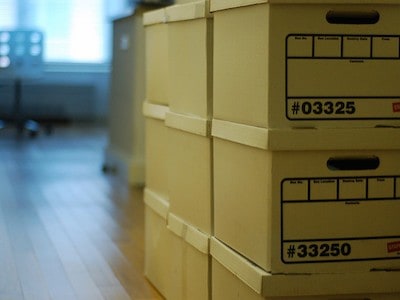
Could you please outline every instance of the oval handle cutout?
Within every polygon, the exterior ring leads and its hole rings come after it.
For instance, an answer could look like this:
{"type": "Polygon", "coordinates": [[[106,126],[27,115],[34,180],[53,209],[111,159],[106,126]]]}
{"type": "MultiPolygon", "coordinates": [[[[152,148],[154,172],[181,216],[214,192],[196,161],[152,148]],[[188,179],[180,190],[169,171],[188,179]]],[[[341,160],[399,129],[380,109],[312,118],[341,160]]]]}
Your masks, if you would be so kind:
{"type": "Polygon", "coordinates": [[[380,17],[379,13],[375,10],[365,11],[338,11],[330,10],[326,15],[326,20],[331,24],[359,24],[363,25],[368,24],[375,24],[379,21],[380,17]]]}
{"type": "Polygon", "coordinates": [[[337,171],[341,171],[364,170],[374,170],[378,168],[380,164],[379,158],[375,156],[368,157],[343,157],[329,158],[327,162],[327,166],[330,170],[337,171]]]}

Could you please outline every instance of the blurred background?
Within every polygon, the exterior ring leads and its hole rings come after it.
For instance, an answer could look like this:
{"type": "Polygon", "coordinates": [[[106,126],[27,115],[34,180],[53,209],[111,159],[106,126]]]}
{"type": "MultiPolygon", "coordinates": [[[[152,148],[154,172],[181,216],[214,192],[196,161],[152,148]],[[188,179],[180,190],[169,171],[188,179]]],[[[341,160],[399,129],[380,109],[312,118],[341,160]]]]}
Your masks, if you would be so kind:
{"type": "MultiPolygon", "coordinates": [[[[104,122],[107,117],[110,66],[112,55],[112,20],[132,13],[136,5],[135,1],[127,0],[89,0],[85,1],[73,0],[0,0],[0,30],[8,30],[35,29],[43,32],[44,36],[43,63],[43,71],[40,77],[23,81],[23,91],[21,108],[26,115],[40,121],[65,122],[81,121],[88,122],[104,122]]],[[[14,92],[12,78],[0,75],[0,119],[9,119],[13,110],[14,92]]]]}
{"type": "Polygon", "coordinates": [[[0,200],[0,268],[8,271],[0,279],[0,299],[24,300],[29,299],[162,299],[144,277],[144,208],[142,190],[144,179],[144,119],[141,113],[141,104],[144,100],[144,30],[141,17],[144,11],[159,8],[162,1],[99,0],[0,0],[0,189],[2,193],[0,200]],[[131,173],[137,175],[132,183],[131,173]]]}

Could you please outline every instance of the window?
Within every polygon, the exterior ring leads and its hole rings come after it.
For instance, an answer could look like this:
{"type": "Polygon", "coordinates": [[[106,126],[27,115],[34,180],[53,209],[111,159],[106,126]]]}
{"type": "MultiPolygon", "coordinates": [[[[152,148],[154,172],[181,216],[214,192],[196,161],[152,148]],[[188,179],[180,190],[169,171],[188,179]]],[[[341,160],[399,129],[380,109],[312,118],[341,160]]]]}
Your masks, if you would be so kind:
{"type": "Polygon", "coordinates": [[[8,28],[12,28],[16,26],[17,15],[16,12],[16,6],[14,2],[15,1],[10,0],[4,1],[5,0],[0,0],[0,26],[3,27],[8,28]]]}
{"type": "Polygon", "coordinates": [[[44,61],[49,62],[92,63],[103,63],[109,61],[110,57],[110,28],[111,26],[106,14],[106,0],[0,0],[0,29],[10,29],[10,30],[19,28],[24,29],[34,28],[43,31],[45,36],[45,42],[44,61]]]}

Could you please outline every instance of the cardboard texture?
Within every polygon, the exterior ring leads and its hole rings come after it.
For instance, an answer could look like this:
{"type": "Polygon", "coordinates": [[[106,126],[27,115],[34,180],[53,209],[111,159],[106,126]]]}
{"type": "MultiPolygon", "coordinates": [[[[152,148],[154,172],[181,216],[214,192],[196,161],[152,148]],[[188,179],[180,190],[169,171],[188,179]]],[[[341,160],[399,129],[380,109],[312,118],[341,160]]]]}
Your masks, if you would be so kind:
{"type": "Polygon", "coordinates": [[[212,131],[213,136],[223,138],[246,145],[262,149],[277,150],[315,150],[353,150],[366,149],[373,150],[377,148],[395,150],[400,149],[400,141],[398,138],[399,128],[384,127],[372,129],[370,128],[351,128],[331,129],[303,128],[269,129],[251,126],[214,119],[212,122],[213,126],[212,131]],[[373,140],[370,139],[373,135],[373,140]]]}
{"type": "Polygon", "coordinates": [[[146,126],[145,130],[146,134],[145,138],[146,168],[146,187],[156,192],[169,202],[168,189],[168,144],[167,129],[165,125],[165,117],[169,107],[165,106],[146,103],[143,104],[143,112],[146,118],[146,126]]]}
{"type": "Polygon", "coordinates": [[[166,22],[167,16],[166,18],[165,8],[163,8],[154,10],[148,12],[143,15],[143,25],[146,26],[158,24],[162,24],[166,22]]]}
{"type": "Polygon", "coordinates": [[[287,1],[211,0],[210,7],[214,17],[214,78],[213,113],[215,118],[228,121],[266,128],[311,127],[338,128],[355,127],[400,126],[400,87],[397,83],[397,79],[400,75],[399,67],[400,23],[398,16],[400,12],[400,1],[287,1]]]}
{"type": "Polygon", "coordinates": [[[215,238],[211,238],[210,251],[212,258],[212,299],[284,299],[288,300],[321,299],[329,300],[334,299],[396,299],[399,295],[398,281],[400,276],[400,272],[374,272],[339,274],[281,274],[273,275],[264,271],[242,256],[215,238]]]}
{"type": "Polygon", "coordinates": [[[168,43],[168,24],[166,23],[167,19],[164,7],[163,9],[158,9],[144,14],[145,37],[146,51],[145,57],[146,67],[146,101],[153,103],[165,105],[169,105],[169,78],[168,43]]]}
{"type": "Polygon", "coordinates": [[[142,111],[143,115],[150,118],[157,119],[164,121],[165,121],[166,115],[168,111],[169,113],[169,107],[165,105],[163,105],[153,104],[146,101],[143,102],[142,111]]]}
{"type": "MultiPolygon", "coordinates": [[[[297,150],[296,147],[280,149],[278,144],[273,141],[274,135],[267,135],[263,138],[268,142],[264,146],[260,146],[260,128],[254,128],[255,134],[233,136],[239,123],[230,128],[230,122],[213,122],[214,150],[214,235],[265,270],[273,274],[280,273],[331,273],[366,272],[372,269],[391,270],[400,268],[400,231],[400,220],[397,213],[400,208],[400,195],[399,152],[395,149],[385,149],[385,145],[374,144],[374,138],[380,135],[379,129],[370,129],[370,146],[364,149],[356,144],[356,137],[349,150],[343,150],[341,145],[336,149],[337,140],[333,131],[329,131],[331,140],[325,138],[322,146],[317,141],[309,145],[309,149],[297,150]],[[275,149],[269,149],[267,145],[274,145],[275,149]]],[[[386,131],[387,142],[399,140],[400,131],[386,131]]],[[[293,145],[302,145],[302,131],[293,136],[293,145]]],[[[251,132],[251,127],[244,125],[246,131],[251,132]]]]}
{"type": "Polygon", "coordinates": [[[187,116],[171,112],[168,112],[166,120],[166,125],[169,127],[182,130],[188,132],[206,137],[210,137],[211,133],[211,122],[205,119],[197,117],[187,116]]]}
{"type": "MultiPolygon", "coordinates": [[[[212,259],[212,299],[215,300],[236,299],[257,300],[398,300],[400,296],[400,293],[382,293],[358,294],[334,295],[308,296],[298,296],[264,297],[253,290],[236,276],[216,260],[212,259]]],[[[348,282],[344,283],[348,285],[348,282]]]]}
{"type": "Polygon", "coordinates": [[[169,42],[168,40],[169,51],[170,107],[173,112],[205,118],[210,118],[212,113],[212,18],[208,11],[208,1],[198,1],[192,3],[170,6],[166,10],[168,18],[169,42]]]}
{"type": "MultiPolygon", "coordinates": [[[[252,5],[259,4],[267,3],[274,4],[375,4],[378,2],[375,0],[323,0],[325,1],[317,0],[210,0],[210,11],[214,11],[234,8],[252,5]]],[[[400,2],[397,0],[383,0],[378,3],[385,4],[397,4],[400,2]]]]}
{"type": "Polygon", "coordinates": [[[109,120],[108,143],[105,155],[105,161],[104,166],[111,170],[115,170],[118,177],[124,181],[134,185],[143,185],[145,180],[144,151],[144,125],[145,121],[142,112],[142,103],[145,96],[145,75],[145,67],[144,63],[145,57],[143,18],[143,14],[149,11],[149,7],[138,5],[133,15],[118,19],[113,21],[113,51],[109,109],[109,120]]]}
{"type": "MultiPolygon", "coordinates": [[[[179,5],[173,5],[166,8],[166,12],[169,23],[171,22],[190,20],[208,18],[212,18],[212,15],[209,11],[209,0],[198,0],[196,1],[191,1],[185,4],[179,5]]],[[[186,23],[187,27],[190,23],[186,23]]]]}
{"type": "MultiPolygon", "coordinates": [[[[210,122],[199,118],[190,118],[171,113],[167,106],[153,104],[145,102],[143,106],[143,112],[146,117],[146,186],[145,192],[146,214],[146,237],[145,275],[166,299],[208,299],[210,291],[209,274],[209,236],[203,233],[176,216],[170,213],[169,195],[170,165],[175,170],[176,165],[171,161],[170,146],[174,141],[169,134],[169,130],[176,130],[180,133],[192,135],[200,139],[207,139],[210,144],[210,122]],[[166,124],[173,127],[182,128],[187,131],[177,129],[167,128],[166,124]]],[[[209,209],[205,211],[205,204],[200,203],[200,212],[196,220],[206,221],[209,229],[210,216],[203,220],[204,214],[210,214],[210,200],[206,199],[209,209]]],[[[178,160],[183,148],[178,148],[182,143],[178,144],[177,152],[171,156],[178,160]]],[[[199,212],[190,210],[182,216],[190,216],[199,212]]],[[[212,188],[206,187],[210,195],[212,188]]],[[[211,149],[209,145],[207,151],[210,155],[211,149]]],[[[207,163],[205,157],[200,163],[207,163]]],[[[183,200],[191,199],[186,195],[183,200]]],[[[204,184],[200,184],[200,188],[204,188],[204,184]]],[[[182,136],[184,144],[186,138],[182,136]]],[[[198,152],[192,154],[197,156],[198,152]]],[[[194,172],[190,172],[191,177],[194,172]]],[[[211,173],[210,169],[207,174],[211,173]]],[[[195,176],[192,180],[196,180],[195,176]]]]}
{"type": "Polygon", "coordinates": [[[191,299],[208,300],[210,292],[210,279],[209,244],[209,237],[183,221],[183,220],[173,214],[169,214],[168,219],[168,228],[173,235],[171,251],[174,254],[170,256],[171,266],[169,277],[171,284],[166,299],[182,300],[191,299]]]}
{"type": "Polygon", "coordinates": [[[199,0],[175,0],[175,4],[184,4],[193,2],[197,2],[199,0]]]}
{"type": "Polygon", "coordinates": [[[166,296],[169,285],[170,264],[172,233],[167,228],[167,218],[169,205],[168,202],[156,193],[147,188],[144,190],[145,214],[145,266],[144,271],[145,275],[149,280],[158,290],[162,295],[166,296]]]}
{"type": "Polygon", "coordinates": [[[167,113],[166,122],[168,129],[167,135],[168,143],[168,156],[169,164],[168,171],[170,208],[171,212],[182,218],[186,222],[203,232],[208,234],[212,234],[212,140],[210,136],[209,123],[206,119],[194,118],[187,116],[171,113],[167,113]]]}

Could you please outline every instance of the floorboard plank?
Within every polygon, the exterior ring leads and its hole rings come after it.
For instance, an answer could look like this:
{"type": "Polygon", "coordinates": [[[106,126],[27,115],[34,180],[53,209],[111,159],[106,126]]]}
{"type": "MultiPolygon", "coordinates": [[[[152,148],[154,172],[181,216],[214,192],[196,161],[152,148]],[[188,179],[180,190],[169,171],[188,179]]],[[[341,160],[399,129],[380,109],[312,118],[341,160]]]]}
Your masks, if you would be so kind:
{"type": "Polygon", "coordinates": [[[100,172],[107,138],[106,129],[92,126],[56,128],[54,135],[29,139],[25,137],[17,138],[10,132],[0,131],[0,223],[0,299],[15,300],[39,299],[66,300],[152,300],[163,299],[145,278],[143,274],[144,254],[144,218],[143,191],[139,188],[131,188],[114,177],[100,172]]]}
{"type": "Polygon", "coordinates": [[[77,299],[83,300],[88,299],[103,299],[102,295],[89,273],[74,245],[53,211],[49,210],[46,211],[42,210],[39,215],[50,238],[55,247],[64,269],[76,295],[77,299]]]}
{"type": "Polygon", "coordinates": [[[19,280],[17,269],[15,264],[12,246],[10,241],[5,222],[4,223],[5,218],[2,209],[0,209],[0,270],[0,299],[23,299],[22,291],[19,280]]]}

